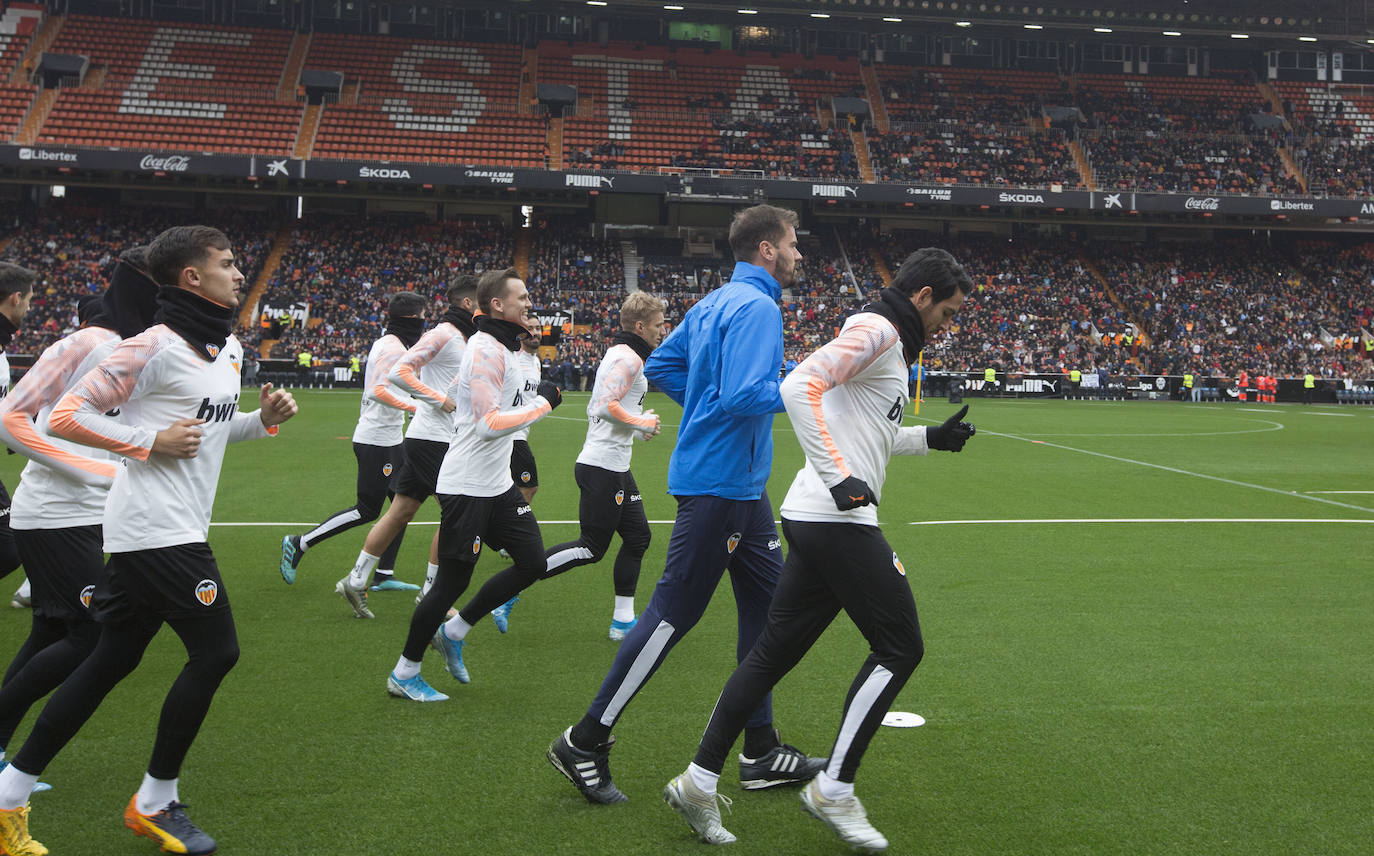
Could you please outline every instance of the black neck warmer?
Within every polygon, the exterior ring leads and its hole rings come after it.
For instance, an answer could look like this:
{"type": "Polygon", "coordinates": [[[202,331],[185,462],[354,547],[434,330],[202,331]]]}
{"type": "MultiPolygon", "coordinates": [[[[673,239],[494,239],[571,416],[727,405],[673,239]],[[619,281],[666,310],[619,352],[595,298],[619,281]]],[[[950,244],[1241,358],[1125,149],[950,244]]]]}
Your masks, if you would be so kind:
{"type": "Polygon", "coordinates": [[[116,331],[123,338],[129,338],[140,333],[152,324],[158,309],[158,287],[151,277],[133,265],[122,260],[117,263],[106,291],[94,316],[90,319],[89,324],[116,331]]]}
{"type": "Polygon", "coordinates": [[[0,351],[3,351],[10,343],[18,329],[6,316],[0,313],[0,351]]]}
{"type": "Polygon", "coordinates": [[[530,336],[527,328],[514,322],[496,319],[487,315],[483,315],[476,318],[476,328],[493,336],[512,352],[519,350],[521,339],[530,336]]]}
{"type": "Polygon", "coordinates": [[[908,296],[895,289],[888,287],[881,290],[878,301],[865,305],[862,311],[870,312],[881,315],[891,321],[897,329],[902,343],[905,361],[909,365],[915,363],[925,343],[925,330],[922,318],[908,296]]]}
{"type": "Polygon", "coordinates": [[[386,332],[398,337],[408,350],[416,343],[424,332],[424,319],[418,316],[413,317],[388,317],[386,332]]]}
{"type": "Polygon", "coordinates": [[[165,324],[184,339],[195,351],[209,361],[214,361],[224,346],[231,332],[235,311],[233,307],[220,305],[188,290],[172,286],[164,286],[159,289],[157,296],[159,308],[155,316],[156,322],[165,324]]]}
{"type": "Polygon", "coordinates": [[[449,307],[439,321],[453,324],[467,340],[478,331],[472,313],[458,306],[454,305],[449,307]]]}
{"type": "Polygon", "coordinates": [[[612,338],[612,346],[622,344],[627,345],[633,349],[643,362],[646,362],[653,349],[643,338],[632,332],[620,330],[612,338]]]}

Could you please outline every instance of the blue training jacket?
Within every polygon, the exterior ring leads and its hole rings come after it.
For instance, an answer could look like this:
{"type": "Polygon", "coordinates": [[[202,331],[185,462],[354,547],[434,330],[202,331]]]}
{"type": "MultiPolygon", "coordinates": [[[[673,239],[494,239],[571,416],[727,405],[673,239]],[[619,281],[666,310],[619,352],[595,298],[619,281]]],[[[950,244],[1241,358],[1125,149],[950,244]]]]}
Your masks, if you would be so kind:
{"type": "Polygon", "coordinates": [[[644,366],[645,375],[685,409],[670,462],[667,491],[676,496],[709,495],[745,501],[762,497],[772,465],[772,414],[785,411],[778,387],[783,353],[779,283],[762,267],[739,261],[729,281],[690,308],[672,333],[655,349],[644,366]]]}

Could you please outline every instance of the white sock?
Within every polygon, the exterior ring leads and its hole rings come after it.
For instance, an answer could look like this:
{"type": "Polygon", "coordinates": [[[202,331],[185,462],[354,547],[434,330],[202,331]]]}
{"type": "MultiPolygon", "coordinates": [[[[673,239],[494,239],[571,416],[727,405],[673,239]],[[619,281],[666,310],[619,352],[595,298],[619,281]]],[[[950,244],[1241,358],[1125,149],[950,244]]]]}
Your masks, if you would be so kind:
{"type": "Polygon", "coordinates": [[[854,785],[831,778],[827,771],[824,771],[817,776],[817,783],[822,796],[828,800],[838,800],[854,796],[854,785]]]}
{"type": "Polygon", "coordinates": [[[616,595],[614,599],[614,605],[613,620],[623,622],[627,622],[635,618],[634,607],[634,600],[633,596],[622,596],[616,595]]]}
{"type": "Polygon", "coordinates": [[[398,661],[393,673],[399,680],[407,680],[414,677],[420,673],[421,662],[409,660],[403,656],[398,659],[398,661]]]}
{"type": "Polygon", "coordinates": [[[371,555],[365,551],[361,551],[349,576],[349,586],[355,590],[363,589],[370,574],[376,567],[381,557],[371,555]]]}
{"type": "Polygon", "coordinates": [[[138,791],[136,798],[136,808],[139,813],[146,815],[151,815],[163,810],[171,803],[178,802],[178,779],[157,779],[145,773],[143,782],[138,791]]]}
{"type": "Polygon", "coordinates": [[[452,618],[448,619],[442,626],[445,634],[450,640],[459,641],[465,639],[466,634],[471,629],[471,625],[461,618],[461,614],[455,614],[452,618]]]}
{"type": "Polygon", "coordinates": [[[31,597],[31,585],[29,580],[26,576],[20,586],[15,593],[15,597],[31,597]]]}
{"type": "Polygon", "coordinates": [[[433,585],[438,571],[438,565],[432,562],[427,564],[426,577],[421,592],[422,597],[428,593],[433,585]]]}
{"type": "Polygon", "coordinates": [[[28,804],[30,795],[38,780],[38,775],[31,775],[21,772],[11,764],[7,764],[0,772],[0,809],[7,810],[12,810],[20,808],[28,804]]]}
{"type": "Polygon", "coordinates": [[[720,777],[720,773],[714,773],[699,766],[693,762],[687,767],[687,773],[695,786],[708,795],[714,796],[717,791],[717,784],[720,777]]]}

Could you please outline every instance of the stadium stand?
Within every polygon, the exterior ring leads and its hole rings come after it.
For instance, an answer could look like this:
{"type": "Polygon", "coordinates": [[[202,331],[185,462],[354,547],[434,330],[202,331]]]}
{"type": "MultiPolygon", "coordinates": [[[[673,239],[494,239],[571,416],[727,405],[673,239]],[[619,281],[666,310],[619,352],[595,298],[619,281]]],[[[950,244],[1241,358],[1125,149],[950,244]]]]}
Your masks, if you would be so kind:
{"type": "Polygon", "coordinates": [[[546,119],[523,112],[519,103],[521,58],[518,46],[491,43],[437,42],[362,35],[321,33],[313,36],[306,60],[306,68],[344,73],[346,87],[356,92],[356,103],[326,104],[313,148],[313,157],[505,166],[545,167],[546,163],[546,119]]]}
{"type": "MultiPolygon", "coordinates": [[[[85,295],[103,293],[119,252],[148,242],[167,227],[188,223],[188,218],[163,208],[103,207],[72,205],[52,205],[36,211],[24,211],[16,220],[3,254],[3,259],[35,269],[40,275],[29,314],[7,351],[35,354],[76,328],[76,300],[85,295]]],[[[213,215],[203,212],[195,217],[223,229],[230,238],[238,265],[251,285],[270,247],[274,223],[262,215],[217,210],[213,215]]]]}
{"type": "Polygon", "coordinates": [[[232,153],[291,154],[301,115],[301,107],[274,103],[277,89],[292,37],[287,31],[161,23],[128,19],[72,15],[67,19],[51,51],[88,56],[93,67],[106,69],[100,88],[63,88],[37,139],[42,143],[232,153]]]}

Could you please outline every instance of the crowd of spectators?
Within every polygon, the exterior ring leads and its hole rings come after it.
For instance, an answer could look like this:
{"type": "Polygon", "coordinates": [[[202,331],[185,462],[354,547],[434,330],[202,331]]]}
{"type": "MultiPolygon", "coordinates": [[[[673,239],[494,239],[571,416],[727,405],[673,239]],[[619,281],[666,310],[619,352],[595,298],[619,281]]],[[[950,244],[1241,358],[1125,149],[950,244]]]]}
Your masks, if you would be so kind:
{"type": "MultiPolygon", "coordinates": [[[[1279,376],[1300,376],[1309,370],[1325,378],[1341,377],[1346,368],[1341,357],[1322,340],[1324,325],[1348,329],[1331,304],[1332,291],[1322,284],[1304,280],[1296,267],[1271,247],[1250,241],[1155,245],[1126,244],[1095,254],[1101,271],[1121,299],[1142,322],[1151,339],[1149,369],[1154,373],[1179,374],[1188,370],[1208,376],[1235,377],[1242,370],[1279,376]]],[[[1368,292],[1350,288],[1349,298],[1368,306],[1368,292]]]]}
{"type": "MultiPolygon", "coordinates": [[[[512,264],[511,232],[494,220],[433,222],[419,218],[372,219],[316,216],[293,224],[288,248],[260,303],[265,308],[308,307],[309,320],[305,326],[294,325],[284,332],[270,356],[291,358],[302,349],[325,361],[345,360],[352,356],[363,356],[384,328],[386,304],[392,292],[413,291],[437,301],[431,314],[442,311],[442,299],[449,280],[458,273],[475,273],[512,264]]],[[[262,326],[248,333],[248,344],[255,344],[265,337],[262,326]]]]}
{"type": "Polygon", "coordinates": [[[244,296],[254,282],[271,245],[276,223],[266,216],[243,212],[192,213],[159,208],[122,207],[118,209],[70,204],[53,204],[41,209],[16,211],[8,225],[4,260],[34,269],[39,275],[29,313],[7,350],[11,353],[39,353],[51,343],[77,329],[76,304],[82,296],[102,294],[120,253],[134,246],[145,245],[166,228],[198,221],[214,224],[229,236],[238,266],[246,278],[244,296]]]}
{"type": "Polygon", "coordinates": [[[1183,135],[1161,131],[1112,131],[1083,136],[1082,144],[1100,188],[1189,193],[1288,194],[1302,191],[1296,179],[1286,175],[1276,139],[1267,135],[1237,136],[1183,135]]]}
{"type": "Polygon", "coordinates": [[[592,236],[588,222],[580,219],[547,219],[536,224],[530,257],[527,284],[537,299],[559,292],[580,291],[624,291],[624,266],[620,242],[615,239],[592,236]]]}
{"type": "Polygon", "coordinates": [[[850,133],[839,127],[823,128],[814,116],[807,113],[782,113],[774,116],[725,114],[716,115],[711,122],[715,135],[703,138],[695,150],[674,155],[669,162],[673,167],[757,170],[770,177],[797,176],[854,179],[860,178],[850,133]]]}
{"type": "Polygon", "coordinates": [[[890,122],[920,124],[960,121],[968,121],[1007,128],[1025,128],[1033,116],[1039,117],[1041,104],[1040,96],[1015,92],[1004,85],[989,82],[981,77],[975,78],[962,88],[951,89],[941,72],[914,67],[906,78],[885,79],[882,84],[885,108],[890,122]]]}
{"type": "Polygon", "coordinates": [[[895,127],[887,134],[870,134],[869,146],[875,177],[883,181],[908,181],[916,183],[969,184],[1022,187],[1045,187],[1053,183],[1074,187],[1082,183],[1062,131],[1054,130],[1010,130],[990,123],[961,121],[915,127],[895,127]]]}
{"type": "Polygon", "coordinates": [[[1339,136],[1331,137],[1311,137],[1296,141],[1291,149],[1295,161],[1307,179],[1308,189],[1312,194],[1336,197],[1362,197],[1374,194],[1374,150],[1368,141],[1339,136]]]}

